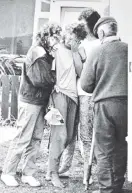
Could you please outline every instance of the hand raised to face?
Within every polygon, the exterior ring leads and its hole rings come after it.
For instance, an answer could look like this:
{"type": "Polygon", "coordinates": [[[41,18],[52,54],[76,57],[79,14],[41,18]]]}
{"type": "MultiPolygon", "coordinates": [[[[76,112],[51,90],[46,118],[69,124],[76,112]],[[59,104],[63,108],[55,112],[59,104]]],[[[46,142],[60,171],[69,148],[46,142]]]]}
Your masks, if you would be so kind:
{"type": "Polygon", "coordinates": [[[72,52],[77,52],[80,44],[81,43],[80,40],[74,39],[73,39],[71,44],[71,48],[72,52]]]}

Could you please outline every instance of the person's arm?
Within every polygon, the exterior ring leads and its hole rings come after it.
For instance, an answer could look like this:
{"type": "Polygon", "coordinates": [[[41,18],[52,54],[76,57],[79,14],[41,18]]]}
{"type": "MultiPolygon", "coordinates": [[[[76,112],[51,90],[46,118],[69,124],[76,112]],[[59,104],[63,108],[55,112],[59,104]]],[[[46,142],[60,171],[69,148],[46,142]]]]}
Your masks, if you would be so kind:
{"type": "Polygon", "coordinates": [[[82,47],[81,46],[78,50],[78,52],[75,52],[73,55],[74,61],[76,72],[79,77],[81,76],[81,73],[83,68],[83,64],[84,64],[86,60],[86,56],[85,49],[82,47]]]}
{"type": "Polygon", "coordinates": [[[72,44],[71,48],[73,56],[74,63],[76,72],[76,73],[80,78],[83,66],[83,62],[85,62],[86,57],[85,52],[83,48],[79,48],[79,44],[80,45],[77,41],[74,41],[72,44]]]}
{"type": "Polygon", "coordinates": [[[87,57],[86,54],[84,47],[79,47],[78,51],[80,56],[81,56],[81,59],[82,63],[86,62],[87,57]]]}
{"type": "Polygon", "coordinates": [[[73,54],[73,58],[75,67],[76,73],[78,76],[79,78],[81,76],[82,68],[83,68],[83,64],[80,56],[78,52],[74,52],[73,54]]]}
{"type": "Polygon", "coordinates": [[[96,78],[96,69],[98,61],[98,49],[94,49],[96,50],[92,50],[91,53],[87,59],[86,63],[84,65],[81,75],[81,87],[84,91],[88,93],[92,93],[94,91],[96,78]]]}
{"type": "Polygon", "coordinates": [[[27,75],[30,81],[35,87],[39,87],[46,88],[49,86],[54,85],[55,79],[52,73],[51,68],[51,64],[53,59],[52,56],[48,55],[43,48],[39,47],[35,47],[31,52],[30,54],[32,57],[33,63],[30,65],[28,65],[26,70],[27,72],[26,76],[27,75]]]}
{"type": "Polygon", "coordinates": [[[35,87],[47,88],[51,86],[54,86],[55,82],[55,78],[51,70],[51,66],[44,58],[43,56],[42,58],[40,58],[36,59],[32,66],[30,68],[27,73],[29,79],[32,83],[34,86],[35,87]]]}

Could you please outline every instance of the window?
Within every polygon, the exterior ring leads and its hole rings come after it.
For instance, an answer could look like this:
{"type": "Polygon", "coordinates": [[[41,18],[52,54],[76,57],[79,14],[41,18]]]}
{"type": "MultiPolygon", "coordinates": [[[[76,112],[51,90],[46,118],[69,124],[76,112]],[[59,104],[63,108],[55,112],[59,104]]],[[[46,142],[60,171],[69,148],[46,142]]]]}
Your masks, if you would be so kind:
{"type": "Polygon", "coordinates": [[[50,12],[50,4],[45,2],[41,2],[41,12],[50,12]]]}
{"type": "Polygon", "coordinates": [[[33,36],[33,41],[37,33],[41,28],[43,25],[43,24],[48,23],[50,15],[50,5],[51,1],[49,0],[36,0],[35,9],[34,17],[34,21],[33,36]]]}
{"type": "Polygon", "coordinates": [[[35,5],[35,0],[9,0],[0,0],[0,16],[1,20],[0,25],[0,53],[9,54],[16,54],[25,55],[27,52],[32,43],[33,29],[33,20],[34,20],[33,16],[35,5]]]}
{"type": "Polygon", "coordinates": [[[0,54],[11,54],[22,55],[26,55],[27,52],[29,48],[32,44],[33,36],[35,36],[38,30],[40,30],[41,26],[49,21],[50,4],[50,0],[0,0],[0,16],[1,20],[0,25],[0,54]]]}

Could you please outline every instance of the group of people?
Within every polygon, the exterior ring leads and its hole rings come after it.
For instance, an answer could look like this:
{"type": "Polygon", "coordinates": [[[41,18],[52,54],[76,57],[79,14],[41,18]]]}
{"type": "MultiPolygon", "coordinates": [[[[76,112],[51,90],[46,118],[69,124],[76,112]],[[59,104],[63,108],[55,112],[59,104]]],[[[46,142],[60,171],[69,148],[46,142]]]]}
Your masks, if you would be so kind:
{"type": "Polygon", "coordinates": [[[51,181],[55,187],[63,188],[64,186],[60,179],[59,175],[68,171],[71,165],[75,147],[77,133],[80,137],[83,149],[84,167],[84,176],[83,183],[86,183],[86,175],[93,130],[95,135],[94,154],[97,165],[97,174],[99,185],[99,193],[121,193],[125,178],[124,177],[126,171],[127,159],[127,145],[125,138],[127,134],[127,44],[122,42],[117,35],[118,28],[116,20],[112,17],[100,17],[99,13],[90,7],[81,12],[76,24],[70,24],[62,31],[60,26],[56,24],[50,24],[44,25],[41,31],[37,34],[35,42],[29,50],[27,54],[26,60],[23,66],[23,71],[20,85],[17,127],[18,133],[12,141],[4,164],[1,179],[7,186],[17,186],[19,185],[15,177],[18,165],[23,155],[23,164],[21,181],[35,187],[42,185],[33,175],[37,169],[35,164],[44,130],[44,117],[47,107],[51,104],[58,109],[64,119],[64,123],[59,125],[51,125],[49,147],[49,153],[47,174],[46,179],[51,181]],[[63,154],[63,158],[60,167],[60,160],[63,154]]]}

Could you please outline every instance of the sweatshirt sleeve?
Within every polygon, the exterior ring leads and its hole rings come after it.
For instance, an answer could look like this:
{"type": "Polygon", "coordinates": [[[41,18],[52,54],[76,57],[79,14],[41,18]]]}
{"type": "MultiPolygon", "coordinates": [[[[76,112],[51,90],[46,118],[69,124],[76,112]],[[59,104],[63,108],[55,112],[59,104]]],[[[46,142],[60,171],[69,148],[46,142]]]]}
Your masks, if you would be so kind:
{"type": "Polygon", "coordinates": [[[81,87],[84,91],[88,93],[92,93],[93,92],[95,87],[96,73],[96,69],[98,61],[99,49],[97,48],[93,50],[91,50],[91,54],[89,54],[89,57],[87,59],[85,64],[84,65],[81,75],[81,87]]]}

